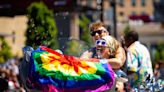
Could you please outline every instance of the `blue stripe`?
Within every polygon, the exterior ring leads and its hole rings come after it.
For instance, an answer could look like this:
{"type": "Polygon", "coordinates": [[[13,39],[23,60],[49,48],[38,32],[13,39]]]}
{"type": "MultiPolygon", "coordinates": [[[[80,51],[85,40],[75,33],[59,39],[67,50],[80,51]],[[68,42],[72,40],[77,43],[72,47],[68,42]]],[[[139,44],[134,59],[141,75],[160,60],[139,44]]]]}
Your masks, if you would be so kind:
{"type": "Polygon", "coordinates": [[[106,72],[102,75],[99,76],[102,78],[91,80],[61,80],[50,77],[44,76],[39,75],[38,73],[32,74],[35,81],[42,84],[53,84],[55,87],[60,88],[76,88],[83,87],[92,86],[96,86],[104,84],[109,82],[112,78],[111,74],[110,73],[108,67],[107,69],[108,65],[106,64],[102,64],[103,67],[105,67],[105,71],[108,71],[106,72]]]}
{"type": "MultiPolygon", "coordinates": [[[[40,84],[53,84],[55,87],[60,88],[75,88],[93,86],[99,86],[109,82],[110,80],[111,82],[112,76],[112,74],[111,76],[108,64],[101,64],[104,69],[105,69],[105,73],[102,75],[98,75],[97,73],[97,76],[101,76],[97,79],[91,80],[61,80],[54,78],[46,76],[42,76],[37,72],[36,71],[36,67],[33,61],[35,59],[31,58],[31,61],[30,62],[32,66],[30,70],[31,71],[30,73],[31,79],[32,77],[33,82],[37,82],[38,84],[42,83],[40,84]]],[[[32,57],[33,55],[36,51],[37,52],[41,53],[45,51],[42,51],[44,50],[38,49],[32,52],[32,57]]]]}

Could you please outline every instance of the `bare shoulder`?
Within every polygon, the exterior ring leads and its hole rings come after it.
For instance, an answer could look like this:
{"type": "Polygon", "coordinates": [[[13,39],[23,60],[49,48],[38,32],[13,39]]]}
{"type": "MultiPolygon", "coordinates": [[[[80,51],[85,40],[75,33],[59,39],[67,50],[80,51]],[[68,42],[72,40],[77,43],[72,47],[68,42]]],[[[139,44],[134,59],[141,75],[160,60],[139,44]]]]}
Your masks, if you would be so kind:
{"type": "Polygon", "coordinates": [[[124,47],[119,46],[116,53],[116,58],[120,58],[122,62],[124,62],[126,58],[125,51],[123,48],[124,47]]]}

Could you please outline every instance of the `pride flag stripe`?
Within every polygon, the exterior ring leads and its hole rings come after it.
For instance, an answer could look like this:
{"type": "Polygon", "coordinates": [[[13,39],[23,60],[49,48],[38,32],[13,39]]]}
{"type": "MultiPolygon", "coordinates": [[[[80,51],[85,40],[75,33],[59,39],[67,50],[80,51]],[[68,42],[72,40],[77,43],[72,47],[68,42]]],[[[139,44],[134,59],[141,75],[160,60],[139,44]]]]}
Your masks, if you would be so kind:
{"type": "Polygon", "coordinates": [[[33,85],[37,88],[41,89],[45,89],[42,85],[50,87],[53,89],[57,90],[60,92],[60,90],[65,90],[66,92],[78,90],[83,90],[83,92],[90,90],[95,91],[93,90],[98,90],[100,91],[110,89],[114,82],[114,73],[109,64],[103,64],[99,62],[97,62],[97,59],[83,60],[79,58],[71,56],[61,54],[52,49],[41,46],[41,47],[36,50],[35,49],[32,53],[31,62],[30,60],[31,66],[29,75],[29,79],[33,82],[33,85]]]}

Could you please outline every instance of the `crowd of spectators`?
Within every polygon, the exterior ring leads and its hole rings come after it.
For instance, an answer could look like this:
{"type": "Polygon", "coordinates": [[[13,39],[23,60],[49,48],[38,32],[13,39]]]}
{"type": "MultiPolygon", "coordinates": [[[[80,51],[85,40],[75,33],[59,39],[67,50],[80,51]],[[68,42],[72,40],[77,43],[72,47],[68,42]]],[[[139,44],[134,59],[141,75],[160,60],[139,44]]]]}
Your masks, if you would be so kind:
{"type": "Polygon", "coordinates": [[[13,58],[9,60],[5,63],[4,64],[0,64],[0,84],[1,84],[0,88],[0,92],[25,92],[25,91],[22,84],[21,83],[19,75],[19,71],[18,67],[20,59],[16,57],[13,58]]]}

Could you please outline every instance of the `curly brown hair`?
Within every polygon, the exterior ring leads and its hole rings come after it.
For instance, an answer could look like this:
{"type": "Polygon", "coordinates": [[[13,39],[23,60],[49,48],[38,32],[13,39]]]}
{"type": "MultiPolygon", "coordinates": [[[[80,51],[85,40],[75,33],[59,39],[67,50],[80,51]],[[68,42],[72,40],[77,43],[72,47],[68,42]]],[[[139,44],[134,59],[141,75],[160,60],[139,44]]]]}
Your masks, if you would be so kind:
{"type": "Polygon", "coordinates": [[[92,23],[89,28],[90,28],[90,31],[92,31],[96,30],[100,27],[105,27],[106,28],[105,24],[101,22],[94,22],[96,23],[92,23]]]}

